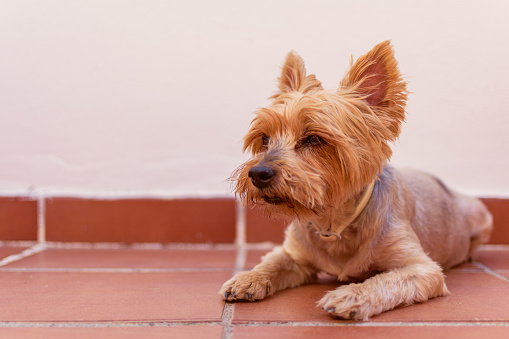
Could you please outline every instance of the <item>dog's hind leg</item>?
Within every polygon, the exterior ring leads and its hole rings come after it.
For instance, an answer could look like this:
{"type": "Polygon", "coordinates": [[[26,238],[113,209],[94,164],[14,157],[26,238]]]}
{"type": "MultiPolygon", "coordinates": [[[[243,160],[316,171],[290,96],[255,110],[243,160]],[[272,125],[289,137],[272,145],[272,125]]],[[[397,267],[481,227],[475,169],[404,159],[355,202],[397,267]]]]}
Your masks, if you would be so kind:
{"type": "Polygon", "coordinates": [[[470,261],[473,253],[478,246],[484,243],[488,242],[493,226],[493,217],[486,207],[479,199],[456,193],[456,201],[464,217],[464,221],[467,225],[470,232],[470,246],[468,254],[470,261]]]}
{"type": "Polygon", "coordinates": [[[477,199],[471,199],[471,203],[467,212],[471,216],[468,218],[471,228],[469,256],[469,259],[471,259],[473,253],[478,246],[484,243],[488,243],[493,226],[493,218],[491,214],[487,209],[483,203],[477,199]]]}

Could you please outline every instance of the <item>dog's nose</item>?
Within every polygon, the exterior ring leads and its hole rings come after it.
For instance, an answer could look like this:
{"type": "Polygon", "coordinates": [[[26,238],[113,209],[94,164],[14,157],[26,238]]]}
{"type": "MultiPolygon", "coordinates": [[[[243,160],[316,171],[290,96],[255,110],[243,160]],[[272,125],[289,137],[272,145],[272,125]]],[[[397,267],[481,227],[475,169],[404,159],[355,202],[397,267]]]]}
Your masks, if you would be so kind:
{"type": "Polygon", "coordinates": [[[247,175],[251,178],[253,185],[261,189],[267,187],[270,183],[274,177],[276,173],[272,168],[265,166],[255,166],[250,169],[247,175]]]}

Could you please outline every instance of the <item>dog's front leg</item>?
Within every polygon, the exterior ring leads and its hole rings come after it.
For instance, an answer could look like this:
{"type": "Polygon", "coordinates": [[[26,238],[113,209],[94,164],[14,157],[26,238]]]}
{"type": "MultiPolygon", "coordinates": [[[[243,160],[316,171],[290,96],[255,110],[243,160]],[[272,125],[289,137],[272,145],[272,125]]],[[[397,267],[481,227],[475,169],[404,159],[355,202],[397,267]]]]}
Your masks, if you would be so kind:
{"type": "Polygon", "coordinates": [[[262,262],[253,268],[253,270],[246,272],[240,272],[224,284],[219,293],[224,299],[229,301],[240,300],[247,300],[251,301],[260,300],[280,290],[299,286],[313,281],[316,277],[316,271],[312,268],[297,264],[281,247],[277,247],[263,258],[262,262]]]}
{"type": "Polygon", "coordinates": [[[434,297],[443,296],[449,293],[445,284],[441,268],[427,256],[423,261],[392,269],[372,277],[362,283],[345,285],[327,293],[318,303],[324,310],[341,319],[367,320],[368,318],[401,305],[409,305],[416,302],[423,302],[434,297]]]}

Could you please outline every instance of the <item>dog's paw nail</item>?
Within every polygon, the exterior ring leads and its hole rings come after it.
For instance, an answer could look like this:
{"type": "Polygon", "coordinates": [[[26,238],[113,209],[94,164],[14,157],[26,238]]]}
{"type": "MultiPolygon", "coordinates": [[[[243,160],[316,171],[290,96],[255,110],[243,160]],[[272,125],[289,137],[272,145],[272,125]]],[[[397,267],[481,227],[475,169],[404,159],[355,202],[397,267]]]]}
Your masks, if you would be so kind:
{"type": "Polygon", "coordinates": [[[327,312],[331,313],[335,313],[336,309],[333,307],[328,307],[324,310],[327,312]]]}
{"type": "Polygon", "coordinates": [[[351,319],[353,318],[357,315],[357,311],[351,311],[349,315],[350,320],[351,319]]]}
{"type": "Polygon", "coordinates": [[[249,294],[247,294],[248,299],[252,299],[252,294],[247,293],[249,294]]]}
{"type": "Polygon", "coordinates": [[[224,299],[228,299],[229,296],[229,292],[225,292],[224,297],[224,299]]]}
{"type": "Polygon", "coordinates": [[[232,295],[234,299],[235,297],[236,299],[236,293],[234,291],[232,295]]]}

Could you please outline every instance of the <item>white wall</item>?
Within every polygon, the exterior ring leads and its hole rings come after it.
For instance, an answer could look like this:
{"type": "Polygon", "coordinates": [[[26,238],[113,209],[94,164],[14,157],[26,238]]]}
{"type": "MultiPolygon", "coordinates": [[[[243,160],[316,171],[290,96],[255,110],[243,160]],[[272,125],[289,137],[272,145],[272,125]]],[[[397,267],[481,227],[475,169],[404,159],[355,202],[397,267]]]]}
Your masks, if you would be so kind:
{"type": "Polygon", "coordinates": [[[225,195],[231,191],[226,179],[245,157],[241,152],[241,140],[256,108],[265,105],[273,92],[285,54],[293,48],[306,59],[308,71],[317,75],[327,87],[335,87],[346,70],[351,53],[357,57],[382,40],[391,39],[412,92],[408,104],[408,119],[402,136],[395,146],[394,164],[417,167],[435,172],[457,189],[484,196],[509,196],[509,36],[509,1],[410,1],[266,0],[248,1],[230,0],[202,1],[64,0],[0,1],[0,192],[24,192],[31,190],[61,194],[116,194],[225,195]]]}

